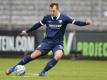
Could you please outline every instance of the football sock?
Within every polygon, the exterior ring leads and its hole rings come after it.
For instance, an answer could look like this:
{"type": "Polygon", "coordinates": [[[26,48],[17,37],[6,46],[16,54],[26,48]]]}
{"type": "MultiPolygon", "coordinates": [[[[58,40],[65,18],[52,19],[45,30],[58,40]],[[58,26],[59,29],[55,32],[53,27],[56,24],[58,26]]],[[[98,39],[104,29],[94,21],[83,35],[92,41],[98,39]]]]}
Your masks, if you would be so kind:
{"type": "Polygon", "coordinates": [[[35,59],[31,58],[31,55],[26,55],[26,56],[22,58],[22,60],[16,65],[24,65],[33,60],[35,59]]]}
{"type": "Polygon", "coordinates": [[[24,56],[20,62],[14,66],[13,65],[13,69],[18,65],[24,65],[33,60],[35,59],[31,58],[31,55],[27,55],[25,56],[24,56]]]}
{"type": "Polygon", "coordinates": [[[58,61],[57,60],[53,58],[53,59],[49,61],[41,73],[44,73],[51,69],[51,68],[55,66],[58,61]]]}

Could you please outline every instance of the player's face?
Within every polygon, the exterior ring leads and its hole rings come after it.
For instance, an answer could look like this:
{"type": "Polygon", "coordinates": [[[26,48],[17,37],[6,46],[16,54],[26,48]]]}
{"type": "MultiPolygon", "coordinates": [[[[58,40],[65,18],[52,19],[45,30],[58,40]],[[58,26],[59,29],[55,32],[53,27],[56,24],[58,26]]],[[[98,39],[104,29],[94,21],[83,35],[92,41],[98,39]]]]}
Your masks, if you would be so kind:
{"type": "Polygon", "coordinates": [[[51,7],[53,8],[50,7],[50,11],[51,15],[56,17],[57,16],[59,11],[56,6],[51,7]]]}

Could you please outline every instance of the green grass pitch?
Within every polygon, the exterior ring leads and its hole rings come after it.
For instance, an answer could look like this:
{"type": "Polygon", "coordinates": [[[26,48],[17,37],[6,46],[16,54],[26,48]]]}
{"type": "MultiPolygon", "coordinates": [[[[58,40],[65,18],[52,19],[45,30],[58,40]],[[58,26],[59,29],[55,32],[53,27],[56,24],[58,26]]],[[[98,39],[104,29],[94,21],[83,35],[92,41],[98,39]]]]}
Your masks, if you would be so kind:
{"type": "Polygon", "coordinates": [[[107,80],[107,61],[96,61],[80,60],[82,61],[78,60],[60,60],[60,62],[52,69],[48,72],[46,77],[42,77],[42,78],[35,76],[35,74],[39,73],[41,70],[49,60],[50,59],[39,59],[31,62],[25,66],[26,68],[26,75],[24,76],[16,76],[13,74],[12,74],[8,76],[7,76],[4,74],[7,69],[11,66],[18,62],[21,59],[5,59],[7,58],[3,59],[4,58],[0,59],[0,80],[107,80]]]}

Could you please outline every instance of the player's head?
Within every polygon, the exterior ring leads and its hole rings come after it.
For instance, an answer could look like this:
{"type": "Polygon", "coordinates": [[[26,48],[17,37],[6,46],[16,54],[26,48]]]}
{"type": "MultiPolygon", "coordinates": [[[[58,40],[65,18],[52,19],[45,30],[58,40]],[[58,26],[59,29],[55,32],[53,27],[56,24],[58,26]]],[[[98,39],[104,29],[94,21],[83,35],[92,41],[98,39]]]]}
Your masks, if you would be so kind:
{"type": "Polygon", "coordinates": [[[50,6],[50,12],[52,16],[57,16],[59,12],[59,7],[58,3],[51,3],[50,6]]]}

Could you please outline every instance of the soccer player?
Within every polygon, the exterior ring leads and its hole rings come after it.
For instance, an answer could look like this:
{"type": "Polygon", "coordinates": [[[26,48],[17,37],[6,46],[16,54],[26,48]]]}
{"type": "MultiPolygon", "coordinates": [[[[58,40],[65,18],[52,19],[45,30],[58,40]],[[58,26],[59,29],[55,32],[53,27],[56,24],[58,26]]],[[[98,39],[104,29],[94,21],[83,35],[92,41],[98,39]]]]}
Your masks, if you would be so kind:
{"type": "Polygon", "coordinates": [[[47,64],[44,68],[44,69],[37,75],[41,77],[46,76],[46,72],[55,66],[59,60],[60,60],[63,55],[63,38],[67,25],[67,24],[72,23],[70,24],[74,24],[78,26],[83,26],[90,25],[91,23],[91,21],[78,21],[61,13],[60,14],[59,7],[58,3],[51,3],[50,6],[50,14],[45,16],[42,20],[34,25],[34,26],[27,30],[25,31],[24,29],[21,33],[21,35],[29,35],[27,34],[35,30],[44,25],[48,26],[46,28],[46,33],[45,37],[40,44],[36,49],[31,55],[28,55],[22,58],[22,59],[19,63],[12,67],[7,70],[6,75],[8,75],[12,73],[13,71],[14,73],[15,66],[20,65],[24,65],[33,60],[37,59],[38,57],[46,55],[51,49],[54,55],[53,57],[47,64]]]}

